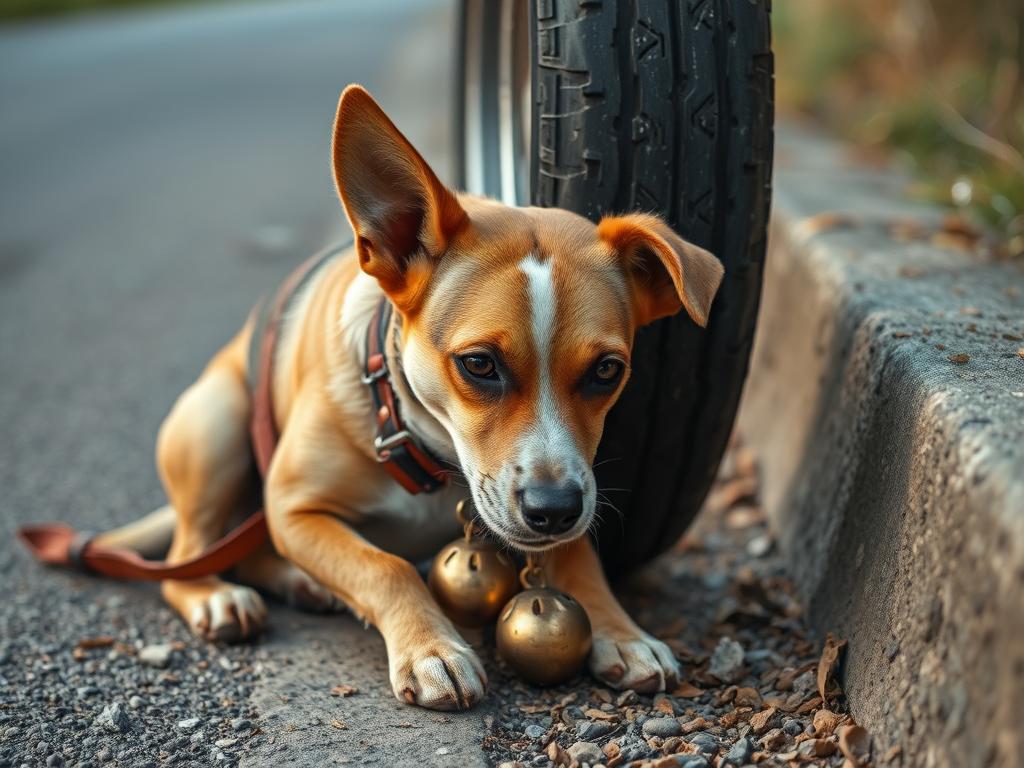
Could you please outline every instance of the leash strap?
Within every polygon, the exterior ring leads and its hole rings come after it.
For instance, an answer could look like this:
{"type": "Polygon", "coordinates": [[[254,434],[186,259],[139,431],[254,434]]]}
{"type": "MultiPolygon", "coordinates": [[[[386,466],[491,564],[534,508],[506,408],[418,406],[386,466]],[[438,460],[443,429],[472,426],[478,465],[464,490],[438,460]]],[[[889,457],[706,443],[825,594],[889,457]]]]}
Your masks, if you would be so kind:
{"type": "MultiPolygon", "coordinates": [[[[195,557],[172,565],[164,561],[146,560],[133,550],[100,547],[94,543],[94,535],[80,532],[64,524],[44,524],[25,526],[17,530],[17,536],[37,560],[47,564],[72,567],[117,579],[153,581],[168,579],[194,579],[224,572],[256,550],[268,537],[265,512],[261,509],[195,557]]],[[[279,290],[268,312],[265,300],[257,309],[250,355],[250,372],[255,372],[252,383],[253,409],[250,427],[251,441],[260,474],[264,479],[279,437],[273,411],[272,380],[274,357],[284,315],[294,297],[320,267],[343,249],[335,248],[312,257],[291,274],[279,290]]]]}
{"type": "Polygon", "coordinates": [[[435,492],[446,484],[448,473],[406,427],[401,418],[398,400],[391,383],[386,354],[387,338],[394,307],[386,297],[382,297],[376,308],[368,330],[366,363],[362,381],[370,387],[376,412],[377,432],[374,443],[377,459],[388,473],[411,494],[435,492]]]}

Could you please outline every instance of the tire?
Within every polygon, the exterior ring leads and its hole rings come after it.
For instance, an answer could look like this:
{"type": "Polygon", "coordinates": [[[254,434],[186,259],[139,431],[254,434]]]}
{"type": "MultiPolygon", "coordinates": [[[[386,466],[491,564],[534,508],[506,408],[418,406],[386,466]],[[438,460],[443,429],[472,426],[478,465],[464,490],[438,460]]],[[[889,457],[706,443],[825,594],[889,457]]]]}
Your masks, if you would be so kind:
{"type": "Polygon", "coordinates": [[[599,487],[615,512],[605,510],[598,538],[604,564],[612,574],[645,562],[672,545],[697,514],[712,483],[729,438],[747,368],[759,304],[770,199],[773,144],[773,61],[770,43],[770,0],[502,0],[467,0],[463,3],[458,125],[464,126],[458,150],[460,180],[468,189],[522,204],[524,183],[510,179],[508,156],[518,151],[523,166],[528,161],[532,204],[566,208],[591,218],[638,209],[660,213],[685,238],[713,252],[727,271],[704,331],[682,313],[640,330],[634,350],[632,379],[608,417],[595,465],[599,487]],[[525,56],[530,64],[529,135],[516,146],[518,129],[528,118],[512,114],[518,99],[507,96],[523,79],[509,62],[525,24],[531,44],[525,56]]]}

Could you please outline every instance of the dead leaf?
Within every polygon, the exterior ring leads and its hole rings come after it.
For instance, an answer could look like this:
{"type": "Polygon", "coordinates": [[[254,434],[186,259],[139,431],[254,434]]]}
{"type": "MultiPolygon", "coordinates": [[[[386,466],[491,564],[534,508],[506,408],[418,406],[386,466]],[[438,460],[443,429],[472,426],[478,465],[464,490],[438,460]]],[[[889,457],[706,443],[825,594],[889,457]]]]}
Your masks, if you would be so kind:
{"type": "Polygon", "coordinates": [[[588,708],[583,712],[586,716],[592,719],[598,719],[608,721],[617,721],[618,717],[616,714],[593,708],[588,708]]]}
{"type": "Polygon", "coordinates": [[[556,766],[567,766],[573,761],[568,754],[556,741],[552,741],[548,746],[547,753],[548,759],[552,761],[556,766]]]}
{"type": "Polygon", "coordinates": [[[88,650],[108,647],[114,644],[114,638],[107,636],[97,636],[99,637],[82,639],[77,642],[75,647],[79,649],[88,650]]]}
{"type": "Polygon", "coordinates": [[[671,693],[672,696],[684,698],[696,698],[704,694],[704,690],[696,686],[689,682],[681,682],[671,693]]]}
{"type": "Polygon", "coordinates": [[[827,709],[821,709],[814,714],[813,723],[816,735],[824,738],[832,735],[837,727],[842,721],[843,717],[827,709]]]}
{"type": "Polygon", "coordinates": [[[1022,347],[1017,350],[1017,355],[1022,358],[1024,358],[1024,347],[1022,347]]]}
{"type": "Polygon", "coordinates": [[[330,725],[336,729],[341,730],[347,730],[348,728],[347,724],[343,721],[337,718],[333,718],[330,722],[330,725]]]}
{"type": "Polygon", "coordinates": [[[670,716],[674,716],[675,712],[670,699],[666,697],[663,697],[656,700],[653,708],[670,716]]]}
{"type": "Polygon", "coordinates": [[[946,358],[952,363],[960,365],[965,364],[971,360],[970,355],[965,353],[957,353],[955,354],[951,354],[946,358]]]}
{"type": "Polygon", "coordinates": [[[829,682],[834,676],[842,650],[846,644],[845,640],[837,640],[832,633],[828,633],[817,669],[817,683],[819,695],[823,701],[827,701],[828,697],[827,691],[829,682]]]}
{"type": "Polygon", "coordinates": [[[756,689],[751,687],[741,687],[736,690],[734,701],[736,706],[745,706],[754,707],[759,706],[762,702],[762,697],[756,689]]]}
{"type": "Polygon", "coordinates": [[[770,707],[753,715],[750,719],[750,724],[756,734],[761,734],[767,729],[772,719],[778,711],[776,707],[770,707]]]}
{"type": "Polygon", "coordinates": [[[857,725],[848,725],[840,728],[838,732],[839,738],[839,747],[845,757],[857,766],[863,766],[867,764],[870,754],[870,736],[864,727],[857,725]]]}
{"type": "Polygon", "coordinates": [[[348,697],[358,693],[359,688],[344,684],[339,684],[331,689],[330,695],[340,697],[348,697]]]}
{"type": "Polygon", "coordinates": [[[831,741],[824,739],[810,739],[802,744],[798,752],[809,756],[818,757],[830,757],[835,751],[835,744],[831,741]]]}
{"type": "Polygon", "coordinates": [[[797,224],[798,239],[808,239],[820,233],[838,229],[854,227],[857,222],[852,216],[835,212],[823,212],[804,219],[797,224]]]}
{"type": "Polygon", "coordinates": [[[697,718],[682,725],[682,732],[687,735],[711,726],[712,724],[699,715],[697,718]]]}
{"type": "Polygon", "coordinates": [[[766,749],[775,752],[785,744],[787,739],[787,734],[780,728],[776,728],[767,732],[761,740],[762,746],[766,749]]]}
{"type": "Polygon", "coordinates": [[[824,702],[821,697],[816,696],[802,704],[795,710],[795,714],[807,714],[822,706],[824,702]]]}
{"type": "Polygon", "coordinates": [[[591,693],[591,697],[603,703],[612,703],[613,697],[609,691],[605,689],[592,689],[591,693]]]}
{"type": "Polygon", "coordinates": [[[719,725],[725,728],[731,728],[735,726],[742,716],[750,712],[752,710],[748,707],[741,707],[730,711],[723,715],[719,719],[719,725]]]}

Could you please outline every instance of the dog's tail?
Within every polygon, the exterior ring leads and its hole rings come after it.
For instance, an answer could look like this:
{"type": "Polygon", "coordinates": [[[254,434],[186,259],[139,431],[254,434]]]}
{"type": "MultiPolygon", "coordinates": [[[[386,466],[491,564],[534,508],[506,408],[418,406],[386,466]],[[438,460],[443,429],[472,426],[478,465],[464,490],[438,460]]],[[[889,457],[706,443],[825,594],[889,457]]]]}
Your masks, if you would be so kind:
{"type": "Polygon", "coordinates": [[[140,519],[115,529],[98,534],[94,539],[96,544],[108,548],[133,550],[148,559],[162,558],[169,548],[176,524],[176,511],[169,504],[160,508],[140,519]]]}

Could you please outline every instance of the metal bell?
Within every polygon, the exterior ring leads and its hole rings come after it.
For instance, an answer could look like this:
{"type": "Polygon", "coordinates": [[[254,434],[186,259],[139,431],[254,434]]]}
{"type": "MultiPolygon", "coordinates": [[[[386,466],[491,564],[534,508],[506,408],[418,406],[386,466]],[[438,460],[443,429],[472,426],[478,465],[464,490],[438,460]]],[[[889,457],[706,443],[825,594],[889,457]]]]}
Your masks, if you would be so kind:
{"type": "MultiPolygon", "coordinates": [[[[455,623],[467,627],[479,627],[495,619],[501,609],[519,589],[517,569],[511,557],[487,540],[473,537],[473,522],[464,520],[466,535],[444,547],[435,558],[428,576],[428,587],[447,616],[455,623]]],[[[460,502],[456,514],[462,519],[464,502],[460,502]]]]}
{"type": "Polygon", "coordinates": [[[536,685],[551,685],[565,681],[579,671],[591,649],[592,639],[590,620],[581,605],[566,593],[544,586],[530,586],[529,576],[539,574],[539,569],[528,565],[521,576],[526,589],[513,597],[502,611],[496,627],[497,650],[513,670],[524,679],[536,685]]]}

